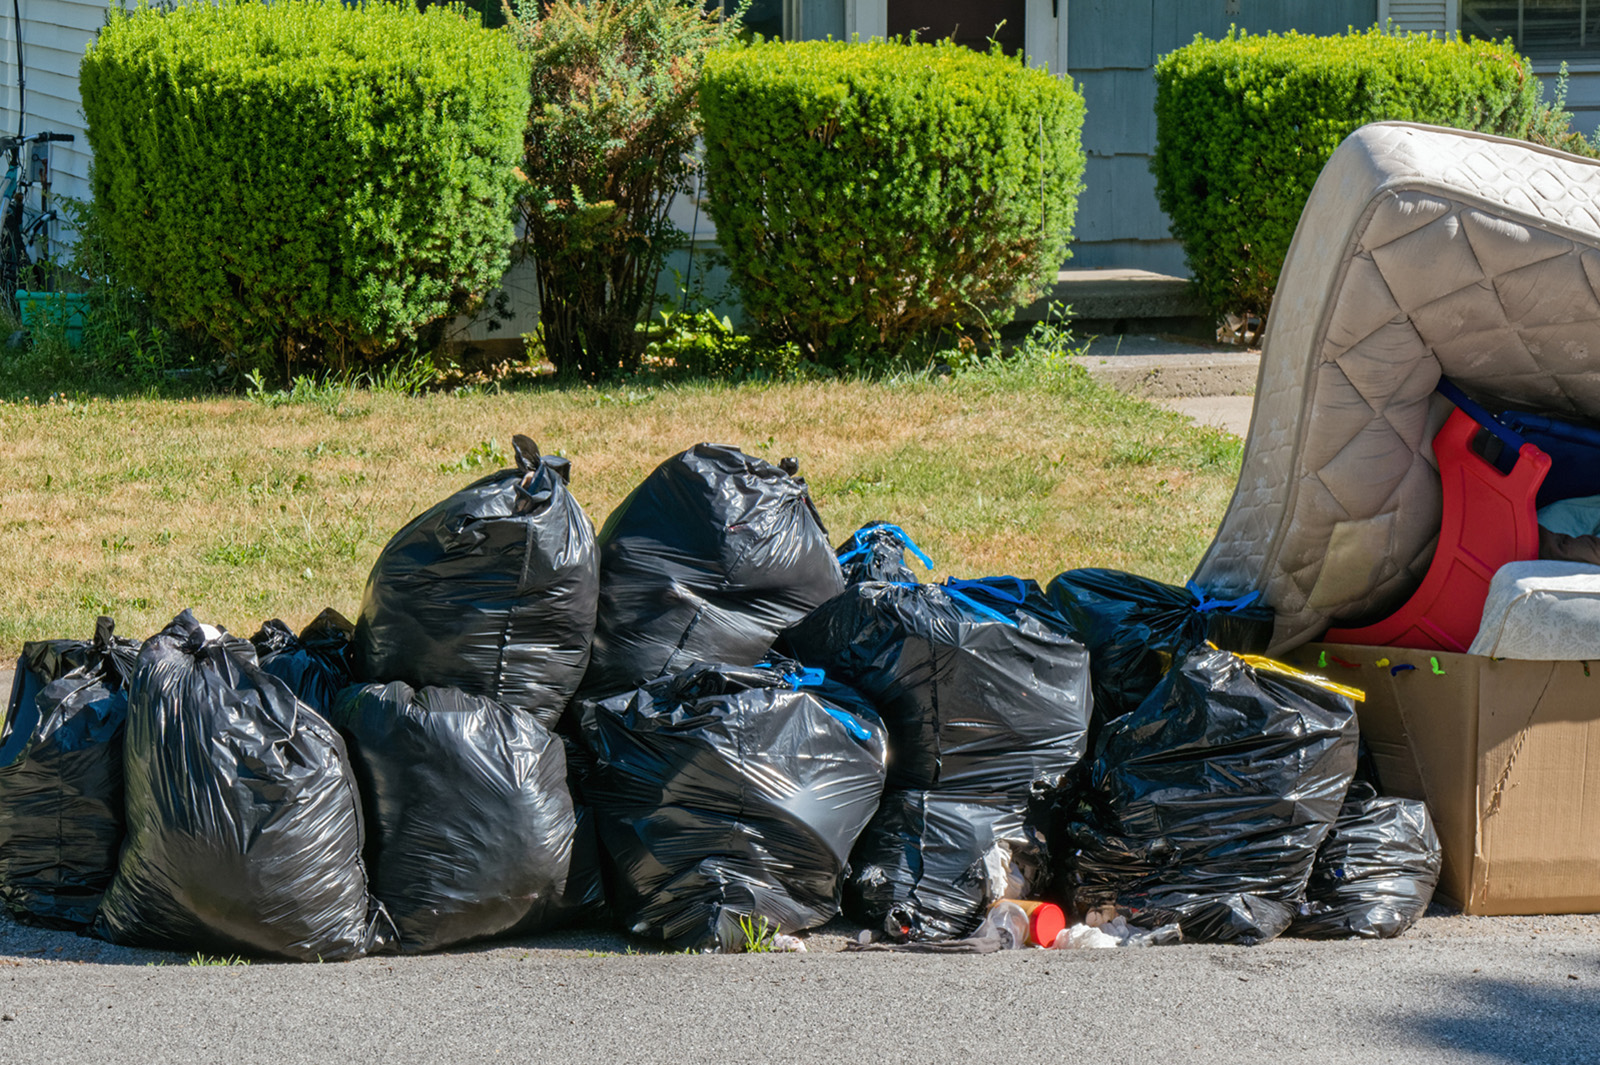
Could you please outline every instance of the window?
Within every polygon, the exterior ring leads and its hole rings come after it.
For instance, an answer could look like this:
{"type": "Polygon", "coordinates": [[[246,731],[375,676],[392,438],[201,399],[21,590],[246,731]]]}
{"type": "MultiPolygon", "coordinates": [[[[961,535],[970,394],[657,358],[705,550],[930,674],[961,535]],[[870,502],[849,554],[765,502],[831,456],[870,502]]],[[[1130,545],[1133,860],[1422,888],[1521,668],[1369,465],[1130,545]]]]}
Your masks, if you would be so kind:
{"type": "Polygon", "coordinates": [[[960,0],[887,0],[887,32],[891,37],[916,32],[920,41],[929,42],[949,37],[965,46],[987,51],[991,39],[997,40],[1007,54],[1017,54],[1023,49],[1026,0],[1002,0],[985,4],[974,4],[960,0]]]}
{"type": "MultiPolygon", "coordinates": [[[[751,31],[769,38],[781,38],[783,34],[783,0],[753,0],[744,18],[744,24],[751,31]]],[[[720,0],[720,8],[727,14],[737,11],[739,0],[720,0]]],[[[711,0],[706,6],[714,11],[717,7],[719,0],[711,0]]]]}
{"type": "Polygon", "coordinates": [[[1587,57],[1600,58],[1600,0],[1460,0],[1462,36],[1497,40],[1510,39],[1518,51],[1533,58],[1565,59],[1587,57]]]}

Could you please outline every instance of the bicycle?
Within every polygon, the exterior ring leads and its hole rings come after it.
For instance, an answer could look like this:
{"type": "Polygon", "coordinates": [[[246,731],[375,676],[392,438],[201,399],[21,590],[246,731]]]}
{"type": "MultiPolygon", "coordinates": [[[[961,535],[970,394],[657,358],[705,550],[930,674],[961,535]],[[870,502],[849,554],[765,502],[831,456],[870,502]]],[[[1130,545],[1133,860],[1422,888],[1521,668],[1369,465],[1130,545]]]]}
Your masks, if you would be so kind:
{"type": "Polygon", "coordinates": [[[0,138],[0,154],[6,159],[6,169],[0,193],[0,272],[0,290],[7,306],[14,315],[18,309],[16,292],[22,287],[48,289],[49,279],[41,265],[48,257],[49,226],[59,218],[58,213],[51,205],[49,160],[46,144],[75,141],[73,134],[44,132],[31,135],[0,138]],[[29,193],[36,185],[39,191],[39,207],[35,211],[28,205],[29,193]],[[29,146],[27,166],[23,165],[23,149],[29,146]]]}

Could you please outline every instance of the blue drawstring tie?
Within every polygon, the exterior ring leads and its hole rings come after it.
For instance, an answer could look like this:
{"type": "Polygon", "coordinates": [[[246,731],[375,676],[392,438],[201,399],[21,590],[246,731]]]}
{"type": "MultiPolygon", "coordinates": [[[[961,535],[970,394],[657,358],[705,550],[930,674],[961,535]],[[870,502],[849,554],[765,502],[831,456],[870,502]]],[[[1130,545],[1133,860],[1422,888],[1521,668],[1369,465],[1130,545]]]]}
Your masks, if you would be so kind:
{"type": "MultiPolygon", "coordinates": [[[[830,704],[825,700],[819,700],[825,711],[832,717],[843,725],[852,737],[861,742],[869,742],[873,735],[851,714],[830,704]]],[[[784,675],[783,680],[792,690],[797,691],[804,687],[816,687],[826,682],[825,670],[818,668],[808,667],[784,675]]]]}
{"type": "Polygon", "coordinates": [[[871,546],[869,542],[872,533],[881,530],[889,532],[904,548],[909,551],[931,571],[934,567],[933,561],[900,526],[886,522],[875,522],[861,528],[853,536],[851,542],[854,546],[848,551],[838,557],[840,564],[869,553],[871,546]]]}
{"type": "Polygon", "coordinates": [[[1209,597],[1195,581],[1191,580],[1186,583],[1186,587],[1195,597],[1197,601],[1193,609],[1201,613],[1220,610],[1236,612],[1254,603],[1260,596],[1259,590],[1251,592],[1244,596],[1228,600],[1209,597]]]}
{"type": "Polygon", "coordinates": [[[948,596],[964,604],[973,611],[985,617],[1018,628],[1018,622],[980,603],[959,589],[964,587],[976,591],[986,592],[1003,601],[1012,602],[1021,602],[1021,600],[1013,600],[1003,592],[976,581],[962,581],[952,578],[937,586],[942,588],[948,596]]]}

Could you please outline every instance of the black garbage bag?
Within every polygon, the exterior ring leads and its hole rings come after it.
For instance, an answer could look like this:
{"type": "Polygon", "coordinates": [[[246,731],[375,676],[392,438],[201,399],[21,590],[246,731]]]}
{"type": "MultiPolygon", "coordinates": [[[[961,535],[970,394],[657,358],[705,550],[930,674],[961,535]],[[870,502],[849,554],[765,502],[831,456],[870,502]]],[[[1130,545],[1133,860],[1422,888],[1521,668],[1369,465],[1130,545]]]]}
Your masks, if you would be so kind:
{"type": "Polygon", "coordinates": [[[883,785],[885,751],[881,726],[867,704],[845,688],[787,662],[755,666],[705,665],[658,678],[634,692],[583,704],[582,732],[595,760],[583,783],[584,798],[592,807],[608,864],[611,906],[623,928],[677,948],[737,950],[746,942],[740,919],[791,934],[826,922],[839,912],[841,885],[851,847],[877,807],[883,785]]]}
{"type": "Polygon", "coordinates": [[[296,699],[283,682],[259,669],[251,643],[200,623],[186,610],[142,647],[130,686],[125,758],[128,831],[119,867],[93,924],[94,933],[119,944],[230,955],[258,955],[305,961],[349,959],[385,945],[394,935],[386,916],[369,894],[361,857],[363,833],[359,796],[343,743],[329,723],[296,699]]]}
{"type": "Polygon", "coordinates": [[[609,517],[599,535],[601,562],[600,604],[593,659],[583,685],[586,695],[600,697],[631,690],[663,673],[680,671],[700,661],[751,665],[765,657],[779,631],[843,590],[843,578],[825,529],[791,458],[783,469],[727,446],[702,443],[660,464],[609,517]]]}
{"type": "Polygon", "coordinates": [[[842,568],[845,584],[852,585],[868,581],[909,583],[917,580],[915,573],[905,562],[904,553],[909,550],[929,571],[935,568],[931,558],[923,552],[900,526],[885,522],[871,522],[861,527],[850,538],[838,547],[836,553],[842,568]]]}
{"type": "Polygon", "coordinates": [[[1380,796],[1368,785],[1357,781],[1351,788],[1337,820],[1318,853],[1306,889],[1306,897],[1289,931],[1291,935],[1315,938],[1388,938],[1400,935],[1425,912],[1432,898],[1442,866],[1440,845],[1425,803],[1417,800],[1380,796]]]}
{"type": "Polygon", "coordinates": [[[562,741],[527,714],[451,688],[412,689],[401,681],[385,685],[352,686],[340,694],[330,718],[346,740],[365,802],[371,891],[383,902],[399,933],[399,948],[406,953],[434,950],[473,940],[546,930],[569,918],[566,895],[576,827],[562,741]]]}
{"type": "Polygon", "coordinates": [[[1007,577],[933,584],[859,583],[814,611],[785,634],[784,646],[796,659],[861,692],[875,704],[889,733],[890,788],[963,790],[983,794],[1010,793],[1025,797],[1035,782],[1058,783],[1082,756],[1089,715],[1089,657],[1066,623],[1044,600],[1036,583],[1007,577]]]}
{"type": "Polygon", "coordinates": [[[0,726],[0,900],[17,920],[59,928],[82,928],[90,922],[116,869],[124,822],[123,744],[127,705],[125,686],[138,651],[138,642],[114,636],[112,618],[99,617],[92,641],[52,640],[25,643],[19,659],[8,704],[0,726]]]}
{"type": "Polygon", "coordinates": [[[413,687],[454,687],[533,714],[547,728],[557,722],[588,666],[598,591],[598,563],[592,525],[567,488],[569,465],[563,458],[540,455],[534,442],[521,434],[513,438],[518,467],[491,474],[439,503],[405,525],[381,551],[367,582],[354,639],[357,678],[369,682],[403,681],[413,687]]]}
{"type": "Polygon", "coordinates": [[[1222,649],[1242,653],[1264,653],[1270,642],[1274,618],[1273,610],[1255,602],[1255,594],[1229,601],[1214,600],[1193,584],[1179,587],[1120,571],[1093,568],[1064,571],[1050,582],[1045,593],[1087,647],[1091,658],[1096,725],[1139,708],[1172,663],[1211,642],[1222,649]]]}
{"type": "Polygon", "coordinates": [[[256,650],[260,669],[286,682],[297,698],[317,712],[326,715],[338,693],[352,682],[351,643],[354,627],[339,611],[328,607],[297,635],[280,619],[272,619],[264,623],[250,641],[256,650]]]}
{"type": "Polygon", "coordinates": [[[922,941],[962,938],[976,930],[991,903],[1003,897],[1033,897],[1041,886],[1038,875],[1045,858],[1044,842],[1028,813],[1028,798],[1014,795],[978,795],[947,791],[893,789],[886,791],[878,811],[855,846],[844,894],[844,913],[854,921],[898,939],[922,941]]]}
{"type": "Polygon", "coordinates": [[[1193,654],[1171,669],[1139,709],[1108,723],[1099,738],[1063,845],[1074,910],[1080,914],[1112,905],[1141,928],[1179,922],[1186,940],[1251,943],[1270,939],[1286,930],[1306,886],[1313,860],[1338,815],[1357,763],[1357,724],[1349,692],[1263,659],[1246,660],[1227,651],[1207,650],[1193,654]]]}

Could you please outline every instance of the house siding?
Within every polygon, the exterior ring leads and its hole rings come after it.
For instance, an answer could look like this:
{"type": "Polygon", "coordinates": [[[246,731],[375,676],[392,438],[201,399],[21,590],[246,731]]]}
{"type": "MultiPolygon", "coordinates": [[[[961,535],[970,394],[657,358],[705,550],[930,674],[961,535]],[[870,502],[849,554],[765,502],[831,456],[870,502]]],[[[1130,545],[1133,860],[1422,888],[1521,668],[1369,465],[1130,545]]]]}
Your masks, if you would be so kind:
{"type": "Polygon", "coordinates": [[[1234,14],[1225,3],[1196,4],[1189,0],[1066,0],[1067,70],[1083,89],[1087,106],[1083,137],[1087,159],[1085,187],[1078,211],[1071,266],[1145,269],[1161,273],[1186,274],[1181,247],[1171,236],[1168,220],[1159,207],[1149,163],[1156,142],[1154,64],[1159,57],[1191,42],[1197,33],[1212,39],[1226,34],[1232,25],[1255,32],[1295,30],[1320,34],[1342,33],[1350,26],[1373,25],[1377,15],[1377,0],[1238,0],[1234,14]]]}
{"type": "MultiPolygon", "coordinates": [[[[77,139],[71,143],[50,145],[53,191],[57,194],[86,200],[91,195],[88,182],[90,155],[85,136],[77,74],[85,51],[105,22],[107,6],[103,1],[82,3],[71,0],[21,0],[23,58],[26,65],[26,88],[21,126],[27,134],[48,131],[73,134],[77,139]]],[[[19,128],[16,52],[16,24],[8,13],[0,22],[0,129],[9,135],[19,128]]]]}

